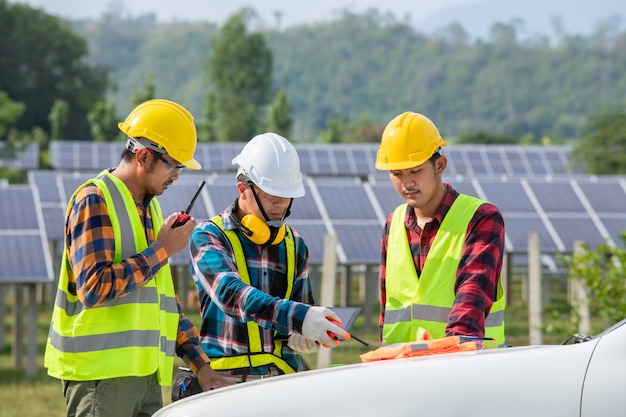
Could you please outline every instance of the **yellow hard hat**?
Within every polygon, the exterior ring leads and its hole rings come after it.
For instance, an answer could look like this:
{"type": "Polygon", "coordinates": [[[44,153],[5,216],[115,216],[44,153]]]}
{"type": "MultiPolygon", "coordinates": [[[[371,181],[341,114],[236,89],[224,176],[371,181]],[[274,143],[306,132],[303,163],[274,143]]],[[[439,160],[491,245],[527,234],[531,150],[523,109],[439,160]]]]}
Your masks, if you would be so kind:
{"type": "Polygon", "coordinates": [[[427,161],[440,147],[447,146],[447,142],[443,140],[432,120],[421,114],[412,112],[406,112],[397,116],[388,123],[383,133],[380,146],[377,152],[375,167],[380,170],[399,170],[412,168],[420,165],[427,161]]]}
{"type": "Polygon", "coordinates": [[[158,152],[165,150],[166,153],[189,169],[198,170],[202,167],[193,157],[196,149],[197,135],[193,116],[182,106],[172,101],[161,99],[153,99],[142,103],[132,110],[124,122],[118,123],[119,130],[131,138],[146,138],[155,144],[148,147],[158,152]]]}

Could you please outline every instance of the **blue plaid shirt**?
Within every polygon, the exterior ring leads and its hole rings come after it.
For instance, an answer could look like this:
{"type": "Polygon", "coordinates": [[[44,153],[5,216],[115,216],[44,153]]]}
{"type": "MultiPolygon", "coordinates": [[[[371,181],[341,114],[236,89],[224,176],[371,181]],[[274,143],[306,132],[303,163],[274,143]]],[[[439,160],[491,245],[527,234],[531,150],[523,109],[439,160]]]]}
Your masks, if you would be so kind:
{"type": "MultiPolygon", "coordinates": [[[[272,353],[276,331],[285,339],[282,351],[283,358],[295,369],[299,371],[306,369],[302,356],[287,347],[287,336],[294,331],[300,332],[304,318],[309,308],[314,302],[308,270],[308,248],[297,230],[292,229],[295,245],[295,276],[292,293],[289,300],[284,299],[286,290],[287,254],[285,242],[265,248],[255,244],[242,234],[230,219],[232,206],[221,213],[224,230],[235,230],[240,239],[245,257],[251,285],[242,282],[236,267],[235,258],[228,239],[220,228],[209,220],[198,223],[190,238],[191,272],[198,290],[202,319],[200,334],[201,345],[210,358],[247,354],[249,350],[246,322],[255,321],[260,328],[263,352],[272,353]]],[[[271,370],[264,367],[252,370],[250,374],[271,374],[271,370]]]]}

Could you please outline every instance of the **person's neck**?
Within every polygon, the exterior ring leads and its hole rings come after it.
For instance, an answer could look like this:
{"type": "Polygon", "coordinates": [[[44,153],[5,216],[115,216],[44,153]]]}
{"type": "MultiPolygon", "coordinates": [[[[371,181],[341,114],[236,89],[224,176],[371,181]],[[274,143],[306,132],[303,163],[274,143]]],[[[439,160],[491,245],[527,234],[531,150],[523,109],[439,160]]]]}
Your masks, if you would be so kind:
{"type": "Polygon", "coordinates": [[[145,190],[138,180],[138,176],[136,172],[131,165],[123,161],[110,173],[117,177],[124,183],[131,193],[134,199],[138,202],[143,203],[146,197],[146,193],[145,190]]]}
{"type": "Polygon", "coordinates": [[[415,208],[415,213],[417,220],[418,226],[423,229],[425,225],[431,221],[434,217],[445,196],[447,189],[444,184],[440,184],[436,193],[434,194],[432,199],[423,207],[419,208],[415,208]]]}

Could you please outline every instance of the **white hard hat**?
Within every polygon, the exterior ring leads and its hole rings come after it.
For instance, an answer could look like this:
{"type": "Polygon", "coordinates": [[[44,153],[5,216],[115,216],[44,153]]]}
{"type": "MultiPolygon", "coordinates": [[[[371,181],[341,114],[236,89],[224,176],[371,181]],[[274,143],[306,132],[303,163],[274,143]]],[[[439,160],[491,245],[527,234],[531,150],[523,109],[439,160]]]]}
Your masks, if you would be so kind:
{"type": "Polygon", "coordinates": [[[287,198],[296,198],[304,196],[305,192],[301,175],[299,158],[295,148],[288,140],[278,134],[269,132],[255,136],[245,145],[240,154],[232,160],[232,164],[238,167],[237,176],[243,174],[262,190],[270,195],[287,198]]]}

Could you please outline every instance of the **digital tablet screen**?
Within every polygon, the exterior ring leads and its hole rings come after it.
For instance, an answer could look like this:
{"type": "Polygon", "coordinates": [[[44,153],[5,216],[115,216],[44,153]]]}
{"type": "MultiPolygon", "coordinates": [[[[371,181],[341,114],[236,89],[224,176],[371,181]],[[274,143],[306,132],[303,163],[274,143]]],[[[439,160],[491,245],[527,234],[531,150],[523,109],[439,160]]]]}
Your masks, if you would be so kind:
{"type": "Polygon", "coordinates": [[[362,309],[361,307],[327,307],[331,310],[336,313],[339,318],[341,319],[342,323],[342,328],[349,331],[362,309]]]}

